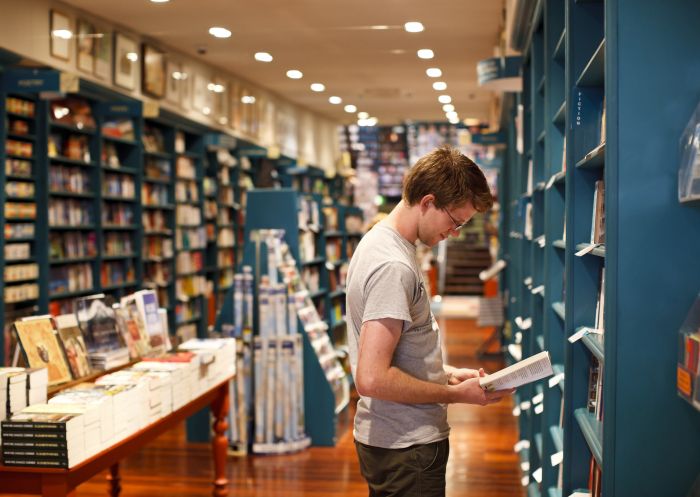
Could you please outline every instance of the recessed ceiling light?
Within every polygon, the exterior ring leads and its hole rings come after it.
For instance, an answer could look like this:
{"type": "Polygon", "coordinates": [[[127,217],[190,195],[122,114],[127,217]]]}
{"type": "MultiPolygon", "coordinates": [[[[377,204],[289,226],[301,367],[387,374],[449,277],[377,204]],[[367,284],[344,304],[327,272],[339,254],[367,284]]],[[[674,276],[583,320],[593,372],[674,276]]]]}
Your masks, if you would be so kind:
{"type": "Polygon", "coordinates": [[[273,59],[272,55],[266,52],[258,52],[254,54],[254,58],[258,61],[263,62],[271,62],[273,59]]]}
{"type": "Polygon", "coordinates": [[[166,3],[170,1],[171,0],[149,0],[153,3],[166,3]]]}
{"type": "Polygon", "coordinates": [[[138,54],[135,52],[128,52],[126,55],[126,57],[129,61],[136,62],[138,59],[138,54]]]}
{"type": "Polygon", "coordinates": [[[434,90],[441,91],[443,91],[447,89],[447,85],[446,83],[441,81],[436,81],[438,82],[434,82],[432,86],[434,90]]]}
{"type": "Polygon", "coordinates": [[[447,112],[451,112],[455,110],[455,109],[454,105],[450,104],[446,104],[442,106],[443,111],[447,112]]]}
{"type": "Polygon", "coordinates": [[[374,25],[370,26],[370,29],[375,30],[386,30],[390,29],[390,26],[386,25],[374,25]]]}
{"type": "Polygon", "coordinates": [[[345,112],[351,113],[355,113],[357,111],[357,107],[355,105],[349,104],[344,107],[345,112]]]}
{"type": "Polygon", "coordinates": [[[374,126],[378,123],[378,119],[375,117],[370,117],[366,120],[368,126],[374,126]]]}
{"type": "Polygon", "coordinates": [[[405,31],[412,33],[422,32],[424,30],[424,26],[420,22],[414,21],[410,21],[412,22],[406,22],[404,25],[405,31]]]}
{"type": "Polygon", "coordinates": [[[300,79],[303,77],[303,73],[301,71],[294,69],[290,70],[288,70],[286,74],[290,79],[300,79]]]}
{"type": "Polygon", "coordinates": [[[358,114],[358,118],[361,119],[365,119],[369,118],[369,114],[366,112],[359,112],[358,114]]]}
{"type": "Polygon", "coordinates": [[[231,31],[225,28],[221,27],[211,27],[209,30],[209,34],[217,38],[229,38],[231,35],[231,31]]]}
{"type": "Polygon", "coordinates": [[[336,105],[342,103],[342,98],[337,96],[332,96],[328,99],[330,103],[336,105]]]}
{"type": "Polygon", "coordinates": [[[467,126],[477,126],[481,124],[481,123],[480,119],[476,118],[465,118],[463,121],[463,123],[467,126]]]}
{"type": "Polygon", "coordinates": [[[451,97],[448,95],[440,95],[438,98],[439,102],[444,104],[448,104],[451,103],[451,97]]]}
{"type": "Polygon", "coordinates": [[[442,76],[442,72],[441,69],[437,68],[429,68],[426,70],[426,74],[430,77],[434,77],[433,78],[442,76]]]}
{"type": "Polygon", "coordinates": [[[211,109],[208,107],[203,107],[202,110],[203,114],[208,115],[211,113],[211,109]]]}
{"type": "Polygon", "coordinates": [[[457,118],[458,120],[458,113],[453,111],[452,112],[448,112],[447,111],[446,116],[448,119],[452,119],[457,118]]]}
{"type": "Polygon", "coordinates": [[[313,83],[310,85],[310,89],[315,92],[323,92],[325,89],[325,85],[321,83],[313,83]]]}
{"type": "Polygon", "coordinates": [[[241,102],[244,104],[251,104],[255,103],[256,100],[254,96],[245,95],[241,97],[241,102]]]}
{"type": "Polygon", "coordinates": [[[430,49],[421,49],[417,51],[417,53],[418,57],[422,59],[432,59],[434,56],[434,52],[430,49]]]}
{"type": "Polygon", "coordinates": [[[458,124],[459,122],[459,118],[451,118],[447,120],[452,124],[458,124]]]}

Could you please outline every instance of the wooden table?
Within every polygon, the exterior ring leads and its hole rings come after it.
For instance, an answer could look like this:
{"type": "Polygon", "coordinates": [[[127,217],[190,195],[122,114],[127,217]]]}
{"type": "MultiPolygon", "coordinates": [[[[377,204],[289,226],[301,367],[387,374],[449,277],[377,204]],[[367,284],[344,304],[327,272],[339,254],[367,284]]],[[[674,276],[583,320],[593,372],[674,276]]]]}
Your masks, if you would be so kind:
{"type": "Polygon", "coordinates": [[[113,497],[117,497],[121,491],[119,468],[119,462],[179,423],[209,405],[214,415],[212,446],[215,472],[213,484],[213,497],[225,497],[228,493],[228,482],[225,469],[228,442],[226,437],[227,417],[229,406],[229,378],[206,392],[179,409],[166,416],[77,465],[69,469],[18,467],[11,467],[0,465],[0,493],[29,494],[43,495],[45,497],[73,497],[77,486],[91,478],[98,473],[108,468],[109,494],[113,497]]]}

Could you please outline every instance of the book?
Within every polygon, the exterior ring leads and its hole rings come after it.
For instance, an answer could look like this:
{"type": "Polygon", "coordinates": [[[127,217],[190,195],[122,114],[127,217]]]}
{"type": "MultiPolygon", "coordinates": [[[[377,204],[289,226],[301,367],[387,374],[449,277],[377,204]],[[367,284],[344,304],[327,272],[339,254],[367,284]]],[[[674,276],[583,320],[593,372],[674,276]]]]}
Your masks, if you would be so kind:
{"type": "Polygon", "coordinates": [[[106,298],[104,294],[97,294],[86,297],[77,299],[75,303],[76,307],[76,313],[80,328],[83,332],[89,354],[96,352],[102,352],[116,350],[124,348],[123,342],[117,330],[115,313],[111,306],[104,302],[106,298]]]}
{"type": "Polygon", "coordinates": [[[548,351],[543,351],[496,372],[488,375],[479,379],[480,384],[484,389],[489,391],[502,390],[518,387],[547,377],[553,374],[550,357],[548,351]]]}
{"type": "Polygon", "coordinates": [[[54,318],[58,331],[58,335],[62,345],[69,367],[74,379],[78,379],[90,375],[92,371],[88,359],[87,348],[75,314],[63,314],[54,318]]]}
{"type": "Polygon", "coordinates": [[[22,349],[31,368],[48,368],[49,385],[54,385],[72,380],[69,368],[60,346],[56,332],[49,316],[35,318],[28,318],[18,321],[14,324],[22,349]]]}

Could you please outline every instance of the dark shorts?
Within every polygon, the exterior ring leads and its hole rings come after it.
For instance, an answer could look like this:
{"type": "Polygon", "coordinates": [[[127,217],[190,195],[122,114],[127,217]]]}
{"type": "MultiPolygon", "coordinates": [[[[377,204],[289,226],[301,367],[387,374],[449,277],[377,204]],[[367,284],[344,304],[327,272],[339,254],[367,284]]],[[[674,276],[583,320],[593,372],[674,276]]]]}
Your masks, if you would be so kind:
{"type": "Polygon", "coordinates": [[[416,445],[401,449],[388,449],[369,446],[355,441],[361,472],[369,485],[369,497],[445,497],[445,482],[446,467],[449,455],[449,439],[423,445],[416,445]]]}

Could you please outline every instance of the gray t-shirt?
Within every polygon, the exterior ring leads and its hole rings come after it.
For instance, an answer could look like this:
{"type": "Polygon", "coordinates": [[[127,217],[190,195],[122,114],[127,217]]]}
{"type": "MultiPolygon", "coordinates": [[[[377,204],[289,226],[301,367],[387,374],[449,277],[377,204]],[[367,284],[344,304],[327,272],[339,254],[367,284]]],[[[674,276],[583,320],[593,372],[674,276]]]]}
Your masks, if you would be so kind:
{"type": "MultiPolygon", "coordinates": [[[[430,304],[416,256],[416,247],[386,223],[380,223],[367,233],[360,242],[350,263],[347,278],[348,338],[352,371],[356,375],[360,332],[363,322],[384,318],[398,319],[404,322],[401,336],[393,355],[392,364],[413,377],[438,384],[447,384],[447,378],[443,366],[440,331],[430,309],[430,304]]],[[[449,437],[446,404],[403,404],[361,396],[358,402],[354,425],[354,436],[357,441],[370,446],[395,449],[442,440],[449,437]]]]}

